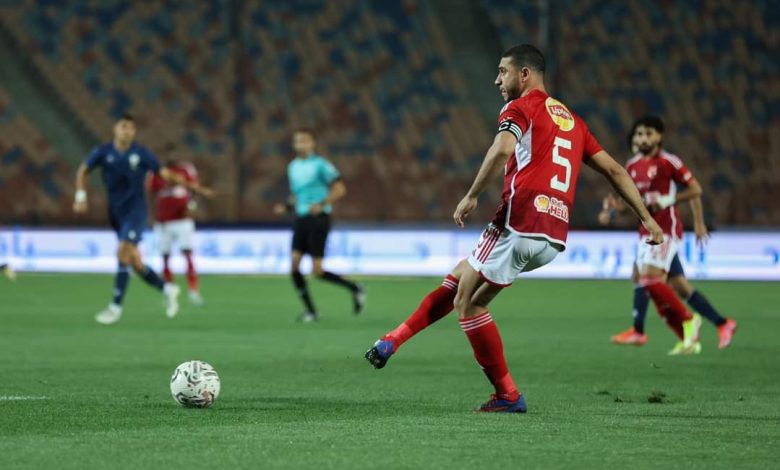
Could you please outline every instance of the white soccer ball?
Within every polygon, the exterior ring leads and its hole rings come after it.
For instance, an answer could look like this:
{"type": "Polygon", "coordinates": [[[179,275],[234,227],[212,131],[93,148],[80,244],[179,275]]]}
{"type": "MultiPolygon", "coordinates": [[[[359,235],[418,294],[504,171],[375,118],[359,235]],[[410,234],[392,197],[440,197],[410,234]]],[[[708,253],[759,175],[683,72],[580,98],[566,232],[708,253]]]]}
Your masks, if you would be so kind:
{"type": "Polygon", "coordinates": [[[185,407],[190,407],[205,408],[210,406],[217,400],[220,390],[220,379],[215,369],[209,364],[203,361],[194,360],[180,364],[175,370],[171,378],[170,389],[174,400],[185,407]]]}

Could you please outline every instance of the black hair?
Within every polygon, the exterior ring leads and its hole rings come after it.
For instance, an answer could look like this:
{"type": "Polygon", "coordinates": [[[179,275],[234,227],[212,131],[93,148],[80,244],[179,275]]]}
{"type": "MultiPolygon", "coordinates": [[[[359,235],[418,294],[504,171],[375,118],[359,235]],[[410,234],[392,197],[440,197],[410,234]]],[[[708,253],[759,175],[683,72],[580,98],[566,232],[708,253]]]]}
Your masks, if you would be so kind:
{"type": "Polygon", "coordinates": [[[127,121],[134,122],[134,118],[131,114],[127,113],[125,113],[121,115],[117,120],[118,121],[126,120],[127,121]]]}
{"type": "Polygon", "coordinates": [[[509,57],[517,68],[526,67],[543,74],[546,68],[544,56],[538,48],[529,44],[522,44],[510,48],[503,53],[501,57],[509,57]]]}
{"type": "Polygon", "coordinates": [[[663,134],[665,129],[664,123],[660,117],[652,115],[646,115],[637,119],[632,126],[632,130],[631,135],[633,136],[639,126],[643,126],[653,128],[659,133],[663,134]]]}

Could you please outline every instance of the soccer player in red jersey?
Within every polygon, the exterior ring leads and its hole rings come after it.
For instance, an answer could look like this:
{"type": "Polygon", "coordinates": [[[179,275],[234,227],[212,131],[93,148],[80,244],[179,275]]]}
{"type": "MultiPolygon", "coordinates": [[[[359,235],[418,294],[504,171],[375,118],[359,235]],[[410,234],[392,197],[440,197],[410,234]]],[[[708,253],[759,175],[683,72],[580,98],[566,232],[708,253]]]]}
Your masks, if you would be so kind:
{"type": "MultiPolygon", "coordinates": [[[[647,296],[650,291],[643,276],[648,267],[663,270],[662,278],[669,283],[680,296],[686,299],[691,307],[717,326],[719,337],[719,349],[729,345],[737,326],[736,321],[721,316],[710,303],[706,297],[688,283],[677,253],[677,245],[681,242],[683,229],[675,205],[680,202],[689,201],[694,219],[694,229],[698,243],[703,246],[709,236],[703,216],[701,200],[702,188],[680,159],[662,148],[664,128],[663,120],[655,116],[645,116],[634,122],[629,138],[634,156],[627,162],[627,170],[634,180],[655,218],[663,228],[669,240],[666,250],[648,250],[644,247],[640,247],[632,276],[637,282],[634,295],[634,326],[612,337],[612,341],[619,344],[643,345],[646,341],[644,330],[644,319],[647,308],[647,296]],[[677,187],[684,188],[677,193],[677,187]]],[[[611,195],[604,199],[604,209],[599,216],[599,221],[606,225],[610,223],[615,213],[624,210],[624,205],[611,195]]],[[[673,355],[700,352],[701,346],[697,339],[692,347],[688,348],[681,339],[669,353],[673,355]]],[[[679,325],[672,321],[668,324],[680,336],[679,325]]]]}
{"type": "Polygon", "coordinates": [[[404,342],[454,309],[459,312],[459,322],[471,345],[478,363],[495,389],[495,394],[477,410],[485,412],[526,412],[526,403],[508,370],[498,329],[488,310],[489,303],[521,273],[536,269],[550,262],[565,249],[570,215],[580,166],[585,163],[604,175],[634,210],[646,228],[649,245],[663,242],[663,232],[642,202],[641,196],[624,168],[602,149],[584,122],[563,104],[547,94],[543,81],[545,61],[540,51],[532,45],[518,45],[502,54],[495,82],[507,104],[502,108],[498,121],[498,132],[470,189],[452,214],[456,224],[463,228],[465,218],[475,209],[479,195],[504,168],[504,190],[495,217],[485,230],[470,257],[460,262],[445,279],[441,286],[427,295],[415,312],[396,328],[383,336],[366,353],[365,358],[376,368],[382,368],[404,342]]]}
{"type": "MultiPolygon", "coordinates": [[[[198,279],[193,258],[193,237],[195,229],[195,223],[191,216],[191,211],[196,203],[192,198],[192,192],[183,185],[166,181],[158,175],[153,174],[149,183],[151,192],[155,199],[155,223],[154,228],[159,248],[163,258],[163,275],[166,282],[173,283],[173,275],[169,264],[171,252],[174,244],[178,245],[187,262],[187,278],[189,290],[189,299],[192,304],[201,306],[204,302],[199,290],[198,279]]],[[[165,164],[168,169],[190,183],[199,184],[196,168],[191,163],[175,160],[170,160],[165,164]]]]}

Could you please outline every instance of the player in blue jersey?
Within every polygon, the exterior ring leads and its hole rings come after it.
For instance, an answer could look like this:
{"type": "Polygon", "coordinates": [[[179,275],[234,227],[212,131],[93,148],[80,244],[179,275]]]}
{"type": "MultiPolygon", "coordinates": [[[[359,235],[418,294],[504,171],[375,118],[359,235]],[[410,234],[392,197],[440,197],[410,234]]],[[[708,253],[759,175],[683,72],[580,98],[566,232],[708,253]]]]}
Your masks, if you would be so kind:
{"type": "Polygon", "coordinates": [[[319,278],[346,288],[352,293],[354,313],[359,314],[364,307],[366,295],[363,287],[338,275],[323,269],[323,261],[327,237],[331,226],[330,214],[334,203],[346,194],[346,188],[337,169],[325,158],[315,153],[315,135],[313,130],[302,128],[295,132],[293,138],[293,146],[296,156],[288,167],[288,178],[292,194],[287,205],[277,204],[273,210],[280,215],[290,211],[296,214],[292,244],[291,276],[297,291],[306,309],[301,318],[304,323],[319,320],[319,313],[315,307],[308,290],[306,281],[299,269],[303,254],[309,254],[313,261],[313,274],[319,278]]]}
{"type": "Polygon", "coordinates": [[[212,194],[211,190],[186,181],[180,176],[161,166],[158,160],[149,150],[134,142],[136,128],[132,116],[124,115],[115,124],[113,130],[113,141],[95,148],[77,170],[75,195],[73,208],[76,213],[85,213],[87,208],[86,176],[92,170],[99,167],[102,171],[102,177],[108,196],[109,220],[119,239],[118,258],[118,270],[116,274],[112,301],[107,308],[97,314],[96,321],[107,325],[115,323],[121,318],[123,300],[129,281],[129,268],[133,269],[146,283],[163,293],[168,318],[177,315],[179,287],[174,284],[167,284],[149,267],[143,263],[138,246],[147,223],[147,205],[145,193],[145,183],[148,172],[160,174],[163,178],[183,185],[196,192],[208,196],[212,194]]]}

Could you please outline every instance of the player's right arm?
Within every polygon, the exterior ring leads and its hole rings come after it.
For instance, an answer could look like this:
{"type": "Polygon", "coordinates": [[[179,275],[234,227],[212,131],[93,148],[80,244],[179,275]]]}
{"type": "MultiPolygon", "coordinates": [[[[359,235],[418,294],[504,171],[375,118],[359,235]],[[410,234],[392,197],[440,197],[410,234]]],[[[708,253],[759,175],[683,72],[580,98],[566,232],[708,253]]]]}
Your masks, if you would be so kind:
{"type": "Polygon", "coordinates": [[[89,170],[86,164],[82,162],[79,166],[76,173],[75,189],[76,187],[74,198],[73,209],[75,213],[86,213],[87,207],[86,178],[89,170]]]}
{"type": "Polygon", "coordinates": [[[83,213],[87,211],[87,206],[86,177],[91,170],[97,166],[101,165],[104,157],[100,147],[95,147],[91,152],[85,161],[81,164],[79,166],[76,173],[73,209],[75,213],[83,213]]]}
{"type": "Polygon", "coordinates": [[[637,188],[626,170],[605,151],[601,150],[590,158],[585,161],[589,166],[605,176],[616,191],[636,214],[644,226],[650,233],[650,237],[646,242],[650,244],[659,244],[663,242],[663,231],[654,219],[645,206],[637,188]]]}

